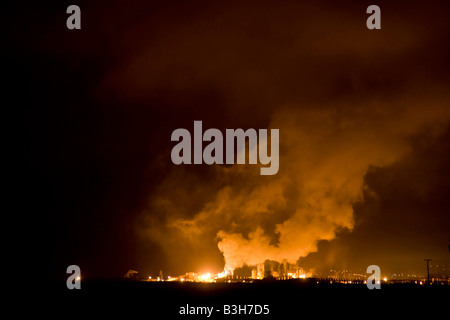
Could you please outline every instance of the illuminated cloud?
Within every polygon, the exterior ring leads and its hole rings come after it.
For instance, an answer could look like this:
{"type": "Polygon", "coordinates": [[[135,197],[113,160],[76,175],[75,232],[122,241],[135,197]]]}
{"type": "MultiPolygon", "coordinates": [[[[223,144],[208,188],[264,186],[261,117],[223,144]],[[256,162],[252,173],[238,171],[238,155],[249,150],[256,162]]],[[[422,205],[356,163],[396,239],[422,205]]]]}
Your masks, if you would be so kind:
{"type": "Polygon", "coordinates": [[[165,182],[171,188],[162,190],[157,199],[159,208],[168,214],[166,227],[153,239],[176,247],[176,243],[191,242],[194,247],[205,248],[205,241],[213,241],[212,235],[217,235],[218,247],[225,257],[225,269],[231,270],[244,265],[253,265],[269,260],[294,262],[317,250],[318,240],[331,240],[336,236],[336,232],[345,228],[352,230],[354,223],[353,205],[362,199],[365,175],[371,167],[389,166],[410,152],[409,137],[421,130],[432,128],[437,136],[449,117],[450,113],[443,102],[426,106],[412,99],[403,103],[409,108],[400,108],[398,100],[366,106],[345,106],[321,108],[299,108],[288,106],[274,113],[270,127],[280,129],[280,172],[271,178],[262,178],[253,166],[215,166],[216,180],[211,182],[211,186],[222,185],[208,190],[208,181],[201,187],[192,187],[189,181],[170,176],[165,182]],[[201,202],[198,211],[182,214],[183,207],[173,197],[179,193],[187,200],[194,189],[204,196],[203,201],[194,194],[190,200],[201,202]]]}

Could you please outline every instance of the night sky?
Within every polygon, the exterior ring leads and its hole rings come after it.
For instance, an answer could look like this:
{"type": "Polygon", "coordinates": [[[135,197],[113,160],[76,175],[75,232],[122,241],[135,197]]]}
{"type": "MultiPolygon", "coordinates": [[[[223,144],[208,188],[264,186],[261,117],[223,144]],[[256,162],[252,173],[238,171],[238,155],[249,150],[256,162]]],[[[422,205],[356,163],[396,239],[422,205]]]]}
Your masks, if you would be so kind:
{"type": "Polygon", "coordinates": [[[20,229],[27,224],[32,232],[18,231],[14,239],[24,240],[19,254],[31,259],[38,257],[52,277],[65,279],[67,265],[78,264],[84,277],[121,277],[131,268],[143,274],[156,274],[162,269],[165,274],[222,270],[226,264],[236,267],[267,259],[297,261],[303,268],[317,273],[341,268],[363,273],[369,264],[380,265],[382,273],[426,273],[425,257],[450,267],[450,224],[448,194],[450,187],[450,50],[449,1],[318,1],[312,2],[296,1],[109,1],[45,2],[7,6],[5,22],[10,26],[1,31],[6,47],[9,91],[15,98],[11,106],[21,111],[19,120],[21,168],[17,175],[19,196],[15,206],[20,229]],[[259,165],[174,165],[171,160],[171,133],[179,127],[193,131],[194,120],[202,120],[204,129],[275,128],[280,130],[280,170],[275,176],[260,176],[259,165]],[[66,29],[66,8],[73,3],[81,7],[81,30],[66,29]],[[380,5],[382,30],[368,30],[366,8],[372,4],[380,5]]]}

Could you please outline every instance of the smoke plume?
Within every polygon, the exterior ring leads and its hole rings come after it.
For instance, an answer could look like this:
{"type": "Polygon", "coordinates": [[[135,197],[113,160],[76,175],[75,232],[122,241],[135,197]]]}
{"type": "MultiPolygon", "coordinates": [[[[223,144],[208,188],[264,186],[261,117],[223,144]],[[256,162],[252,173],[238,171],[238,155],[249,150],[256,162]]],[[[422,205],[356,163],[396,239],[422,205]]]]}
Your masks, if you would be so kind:
{"type": "Polygon", "coordinates": [[[336,232],[345,228],[351,230],[354,225],[353,204],[362,200],[365,174],[372,165],[380,167],[390,165],[409,152],[408,138],[419,131],[433,128],[436,136],[450,114],[444,103],[435,102],[424,113],[424,105],[417,104],[411,96],[411,101],[375,103],[362,106],[305,107],[287,106],[274,113],[270,127],[280,129],[280,169],[278,174],[272,177],[260,177],[258,166],[247,165],[221,166],[210,167],[214,172],[213,178],[194,188],[189,187],[197,184],[200,178],[189,172],[189,167],[174,170],[183,170],[183,178],[178,174],[168,177],[153,204],[168,215],[165,226],[161,231],[161,224],[152,228],[153,239],[175,250],[183,251],[189,246],[199,256],[211,249],[208,245],[217,241],[217,246],[225,259],[225,270],[233,270],[244,265],[254,265],[269,260],[295,262],[300,258],[316,251],[318,240],[330,240],[336,237],[336,232]]]}
{"type": "MultiPolygon", "coordinates": [[[[442,43],[443,36],[438,36],[439,24],[425,28],[417,23],[424,9],[420,6],[414,9],[420,16],[406,12],[403,7],[395,8],[395,19],[384,18],[389,31],[369,34],[364,22],[364,5],[349,12],[325,1],[321,6],[294,8],[283,6],[274,11],[269,7],[251,11],[235,5],[225,10],[198,12],[196,17],[187,15],[177,28],[168,28],[137,56],[126,67],[113,71],[105,83],[136,103],[149,100],[156,105],[167,106],[167,134],[158,133],[165,148],[151,167],[165,173],[163,181],[152,193],[138,228],[144,237],[159,245],[168,265],[184,263],[183,268],[194,270],[217,261],[227,269],[260,263],[267,259],[294,263],[317,249],[318,240],[333,240],[341,230],[354,228],[354,204],[363,200],[364,178],[370,167],[388,166],[411,155],[411,137],[425,132],[436,137],[449,119],[448,78],[442,71],[447,62],[448,47],[442,43]],[[207,166],[170,166],[170,133],[177,128],[192,128],[193,120],[202,120],[204,128],[279,129],[279,172],[273,176],[259,176],[259,165],[207,166]],[[273,25],[266,22],[278,16],[283,18],[273,25]]],[[[430,8],[434,16],[445,19],[440,10],[430,8]]]]}

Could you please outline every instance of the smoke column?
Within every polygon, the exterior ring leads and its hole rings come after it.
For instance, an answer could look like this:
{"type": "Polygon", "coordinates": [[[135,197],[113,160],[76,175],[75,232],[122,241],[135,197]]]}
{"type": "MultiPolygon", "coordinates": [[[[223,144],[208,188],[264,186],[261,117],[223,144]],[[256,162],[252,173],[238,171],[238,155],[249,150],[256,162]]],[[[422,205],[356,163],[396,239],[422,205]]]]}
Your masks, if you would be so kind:
{"type": "Polygon", "coordinates": [[[272,177],[260,177],[258,166],[244,165],[235,165],[231,167],[214,166],[214,177],[193,189],[193,179],[199,179],[189,172],[183,177],[176,175],[168,177],[157,196],[153,200],[157,207],[168,216],[164,230],[152,228],[153,239],[164,244],[167,249],[191,245],[190,249],[197,248],[197,256],[211,249],[206,243],[213,243],[215,238],[218,247],[224,258],[226,271],[245,265],[254,265],[269,260],[294,262],[317,250],[318,240],[330,240],[336,237],[336,232],[345,228],[352,230],[354,223],[353,204],[363,200],[364,176],[370,166],[387,166],[406,155],[410,149],[408,139],[412,135],[422,130],[431,130],[433,135],[438,135],[442,126],[449,117],[449,112],[444,103],[434,103],[426,108],[411,97],[411,101],[393,101],[382,105],[375,103],[363,106],[344,106],[300,108],[296,106],[287,106],[274,113],[270,127],[280,129],[280,171],[272,177]],[[192,210],[192,203],[197,203],[198,211],[192,210]],[[185,198],[184,206],[176,199],[185,198]]]}

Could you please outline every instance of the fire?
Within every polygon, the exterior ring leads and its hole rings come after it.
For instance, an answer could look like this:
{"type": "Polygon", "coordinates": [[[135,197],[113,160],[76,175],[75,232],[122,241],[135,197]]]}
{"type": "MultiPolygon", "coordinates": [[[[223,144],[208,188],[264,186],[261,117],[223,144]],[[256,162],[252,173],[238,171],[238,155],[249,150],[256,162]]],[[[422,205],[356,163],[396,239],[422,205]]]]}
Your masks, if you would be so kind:
{"type": "Polygon", "coordinates": [[[211,276],[211,274],[210,273],[206,273],[204,274],[200,274],[198,278],[200,282],[210,282],[212,281],[211,276]]]}
{"type": "MultiPolygon", "coordinates": [[[[189,272],[183,275],[177,276],[167,276],[167,280],[161,277],[152,278],[150,275],[147,281],[186,282],[195,282],[206,283],[225,282],[229,283],[234,282],[247,282],[251,283],[255,280],[261,280],[267,275],[276,279],[282,280],[293,279],[304,279],[313,277],[311,272],[306,272],[301,268],[297,266],[292,266],[285,262],[279,266],[279,269],[273,269],[269,266],[265,268],[264,263],[252,266],[251,275],[244,276],[241,274],[235,275],[235,270],[229,270],[225,269],[224,271],[216,273],[207,272],[203,273],[189,272]]],[[[270,264],[277,264],[273,260],[270,264]]]]}

